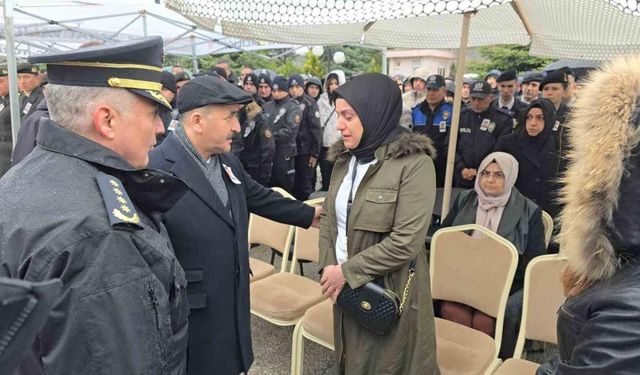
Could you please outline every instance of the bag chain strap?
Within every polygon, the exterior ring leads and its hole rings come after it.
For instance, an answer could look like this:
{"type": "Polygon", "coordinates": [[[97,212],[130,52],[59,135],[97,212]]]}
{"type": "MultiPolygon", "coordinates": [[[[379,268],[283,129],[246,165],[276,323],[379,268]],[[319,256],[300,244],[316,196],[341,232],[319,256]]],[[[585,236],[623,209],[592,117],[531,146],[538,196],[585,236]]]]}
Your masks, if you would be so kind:
{"type": "Polygon", "coordinates": [[[409,272],[409,276],[403,292],[402,299],[399,309],[399,314],[402,314],[403,311],[407,300],[412,279],[414,277],[415,271],[415,261],[414,259],[411,263],[409,272]]]}

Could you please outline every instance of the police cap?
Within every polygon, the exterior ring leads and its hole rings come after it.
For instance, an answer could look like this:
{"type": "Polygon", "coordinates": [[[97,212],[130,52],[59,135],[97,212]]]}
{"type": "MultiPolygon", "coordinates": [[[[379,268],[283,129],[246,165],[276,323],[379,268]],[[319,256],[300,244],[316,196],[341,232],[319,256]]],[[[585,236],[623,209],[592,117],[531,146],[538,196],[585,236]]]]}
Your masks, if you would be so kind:
{"type": "Polygon", "coordinates": [[[559,69],[554,71],[548,72],[546,76],[542,79],[540,86],[540,90],[542,90],[546,84],[553,83],[561,83],[566,89],[567,85],[567,80],[566,73],[564,69],[559,69]]]}
{"type": "Polygon", "coordinates": [[[243,85],[249,82],[253,83],[257,88],[258,84],[258,77],[253,73],[252,73],[245,75],[245,76],[243,80],[243,85]]]}
{"type": "Polygon", "coordinates": [[[272,88],[274,90],[278,90],[288,91],[289,87],[289,86],[288,82],[286,78],[281,76],[277,76],[273,79],[272,88]]]}
{"type": "Polygon", "coordinates": [[[307,88],[311,85],[315,85],[321,88],[322,88],[322,83],[319,78],[312,76],[310,76],[307,82],[306,86],[307,88]]]}
{"type": "Polygon", "coordinates": [[[170,72],[164,71],[162,72],[161,81],[162,87],[166,88],[174,94],[178,93],[177,92],[177,88],[176,79],[174,75],[170,72]]]}
{"type": "Polygon", "coordinates": [[[170,109],[170,104],[160,93],[162,85],[161,81],[162,71],[161,67],[163,46],[162,38],[157,36],[91,47],[63,52],[33,56],[28,59],[32,63],[47,63],[48,79],[50,84],[91,87],[109,87],[125,89],[154,101],[170,109]]]}
{"type": "Polygon", "coordinates": [[[516,80],[517,76],[517,73],[515,69],[509,69],[503,72],[497,77],[496,82],[504,82],[509,81],[516,80]]]}
{"type": "Polygon", "coordinates": [[[272,82],[269,75],[266,73],[261,73],[258,77],[258,85],[261,84],[267,84],[268,86],[272,86],[272,82]]]}
{"type": "Polygon", "coordinates": [[[24,63],[19,63],[17,66],[17,73],[26,74],[32,74],[36,75],[39,74],[40,70],[39,66],[34,64],[24,63]]]}
{"type": "Polygon", "coordinates": [[[290,76],[288,80],[288,85],[291,86],[296,85],[300,86],[304,86],[304,80],[302,76],[298,74],[293,74],[295,75],[290,76]]]}
{"type": "Polygon", "coordinates": [[[487,82],[483,81],[477,81],[472,85],[470,93],[470,97],[475,98],[484,98],[493,93],[492,87],[487,82]]]}
{"type": "Polygon", "coordinates": [[[194,109],[213,104],[245,104],[252,101],[252,97],[243,90],[235,85],[216,77],[204,75],[193,78],[183,86],[178,97],[178,107],[179,113],[184,113],[194,109]]]}
{"type": "Polygon", "coordinates": [[[444,77],[441,75],[434,74],[429,76],[426,81],[426,88],[431,89],[438,89],[445,86],[446,85],[444,77]]]}
{"type": "Polygon", "coordinates": [[[8,70],[6,65],[1,65],[0,68],[0,77],[3,77],[8,76],[8,70]]]}
{"type": "Polygon", "coordinates": [[[543,79],[543,74],[539,72],[530,72],[526,74],[525,74],[521,82],[523,84],[531,82],[541,82],[543,79]]]}
{"type": "Polygon", "coordinates": [[[485,77],[485,81],[488,77],[492,76],[496,78],[501,74],[501,71],[496,69],[492,69],[494,70],[489,71],[485,77]]]}

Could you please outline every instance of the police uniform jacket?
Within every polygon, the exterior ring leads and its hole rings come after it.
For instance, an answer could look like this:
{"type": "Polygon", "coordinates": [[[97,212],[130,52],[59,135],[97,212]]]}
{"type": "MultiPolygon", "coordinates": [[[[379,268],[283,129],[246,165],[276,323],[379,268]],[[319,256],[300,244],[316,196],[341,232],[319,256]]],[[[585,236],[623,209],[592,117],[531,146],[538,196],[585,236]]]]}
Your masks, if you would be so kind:
{"type": "Polygon", "coordinates": [[[318,104],[313,98],[306,94],[296,99],[298,102],[302,111],[302,120],[300,124],[296,140],[297,142],[297,155],[310,155],[316,157],[319,155],[322,139],[322,134],[320,120],[320,114],[318,104]]]}
{"type": "Polygon", "coordinates": [[[40,119],[44,117],[49,118],[49,113],[46,100],[45,98],[38,105],[35,112],[22,122],[22,124],[19,129],[16,142],[11,159],[11,165],[14,166],[24,159],[29,153],[31,153],[36,146],[37,136],[39,128],[40,119]]]}
{"type": "Polygon", "coordinates": [[[33,90],[29,96],[23,95],[20,98],[20,114],[21,122],[25,121],[33,112],[35,112],[38,105],[44,98],[44,91],[42,86],[38,86],[33,90]]]}
{"type": "Polygon", "coordinates": [[[514,102],[513,106],[509,109],[500,107],[500,101],[499,97],[492,102],[492,106],[497,109],[499,108],[508,113],[508,114],[514,121],[514,129],[520,117],[520,112],[526,109],[528,105],[523,102],[517,98],[514,98],[514,102]]]}
{"type": "Polygon", "coordinates": [[[492,151],[499,137],[512,132],[513,122],[510,116],[502,110],[490,106],[487,110],[481,113],[477,113],[470,109],[466,110],[461,114],[457,144],[454,177],[454,186],[464,188],[472,188],[474,184],[474,180],[467,180],[463,179],[461,173],[464,168],[471,168],[476,169],[484,158],[492,151]]]}
{"type": "Polygon", "coordinates": [[[435,160],[437,187],[443,187],[445,175],[448,144],[448,137],[450,129],[453,111],[453,105],[443,100],[436,107],[432,112],[429,104],[425,101],[413,108],[412,113],[413,132],[426,135],[432,140],[436,150],[436,158],[435,160]]]}
{"type": "Polygon", "coordinates": [[[552,130],[553,135],[556,145],[557,152],[559,156],[557,171],[558,174],[562,174],[567,168],[568,161],[567,154],[570,147],[568,132],[565,126],[568,120],[571,110],[565,103],[561,103],[555,114],[555,121],[552,130]]]}
{"type": "Polygon", "coordinates": [[[231,153],[222,154],[218,156],[223,168],[223,176],[229,196],[229,209],[225,208],[201,169],[182,146],[172,133],[150,153],[150,166],[166,171],[184,180],[191,189],[173,208],[164,215],[164,220],[175,248],[176,254],[187,275],[191,313],[189,317],[189,374],[237,374],[248,370],[253,360],[250,326],[248,239],[248,222],[249,212],[281,222],[306,227],[311,224],[314,214],[314,209],[294,200],[287,199],[257,183],[247,175],[238,159],[231,153]]]}
{"type": "Polygon", "coordinates": [[[0,275],[30,281],[41,281],[59,278],[63,286],[62,297],[54,307],[22,367],[22,374],[184,374],[186,366],[188,311],[185,275],[175,256],[165,228],[159,220],[160,214],[186,192],[185,184],[165,173],[149,170],[135,170],[117,154],[48,120],[41,123],[37,147],[21,164],[11,169],[0,181],[0,193],[4,198],[0,203],[0,275]]]}
{"type": "Polygon", "coordinates": [[[266,103],[263,107],[263,112],[266,120],[272,131],[276,144],[276,158],[291,158],[297,155],[297,143],[296,139],[302,119],[302,112],[298,103],[293,99],[288,96],[281,100],[274,99],[266,103]]]}
{"type": "Polygon", "coordinates": [[[0,97],[0,178],[11,166],[12,142],[12,135],[11,120],[9,95],[4,98],[0,97]]]}
{"type": "Polygon", "coordinates": [[[271,177],[271,172],[275,155],[275,141],[271,130],[264,118],[260,107],[255,101],[250,103],[240,112],[241,134],[243,148],[239,153],[239,158],[247,171],[253,179],[263,185],[267,185],[271,177]]]}

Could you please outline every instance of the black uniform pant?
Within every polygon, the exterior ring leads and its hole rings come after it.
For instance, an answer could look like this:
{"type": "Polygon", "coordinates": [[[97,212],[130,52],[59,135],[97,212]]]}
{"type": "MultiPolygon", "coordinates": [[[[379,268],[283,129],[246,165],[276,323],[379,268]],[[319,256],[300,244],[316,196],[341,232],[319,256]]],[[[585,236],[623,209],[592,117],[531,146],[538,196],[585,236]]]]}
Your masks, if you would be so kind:
{"type": "Polygon", "coordinates": [[[320,152],[319,159],[318,163],[319,163],[321,173],[322,183],[321,191],[328,191],[333,167],[333,163],[326,159],[329,148],[327,147],[322,147],[320,152]]]}
{"type": "Polygon", "coordinates": [[[273,187],[280,187],[284,189],[289,193],[293,193],[293,189],[295,178],[295,170],[294,157],[287,157],[277,156],[275,158],[271,175],[270,186],[273,187]]]}
{"type": "Polygon", "coordinates": [[[313,191],[312,180],[315,168],[309,167],[310,155],[297,155],[295,158],[295,180],[293,194],[296,199],[303,201],[307,200],[313,191]]]}
{"type": "Polygon", "coordinates": [[[268,186],[271,178],[272,170],[272,163],[265,163],[257,167],[247,166],[246,165],[245,169],[248,174],[257,182],[264,186],[268,186]]]}

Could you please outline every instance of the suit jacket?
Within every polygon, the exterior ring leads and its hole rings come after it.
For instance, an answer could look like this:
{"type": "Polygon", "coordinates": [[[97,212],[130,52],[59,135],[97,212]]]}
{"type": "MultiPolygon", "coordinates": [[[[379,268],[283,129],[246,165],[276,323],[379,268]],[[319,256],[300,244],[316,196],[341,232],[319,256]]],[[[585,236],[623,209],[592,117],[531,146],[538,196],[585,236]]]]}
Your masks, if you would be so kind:
{"type": "Polygon", "coordinates": [[[188,374],[214,373],[223,375],[247,372],[253,360],[250,326],[248,239],[248,218],[250,212],[281,222],[306,227],[310,226],[314,215],[314,209],[297,201],[285,198],[254,181],[243,169],[241,162],[231,153],[218,155],[226,173],[222,172],[229,195],[229,209],[225,208],[204,173],[178,141],[174,134],[170,134],[150,155],[150,167],[163,170],[183,179],[191,189],[163,218],[175,249],[176,256],[186,272],[190,308],[189,329],[188,374]]]}

